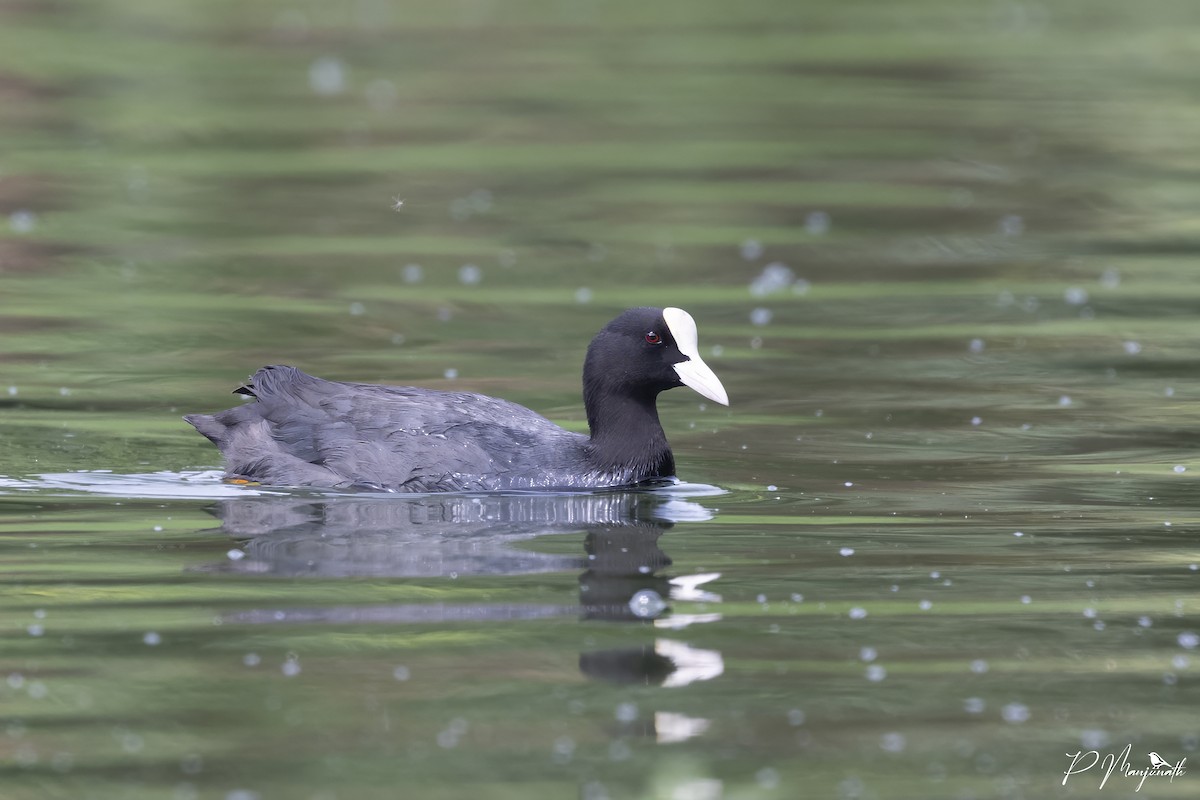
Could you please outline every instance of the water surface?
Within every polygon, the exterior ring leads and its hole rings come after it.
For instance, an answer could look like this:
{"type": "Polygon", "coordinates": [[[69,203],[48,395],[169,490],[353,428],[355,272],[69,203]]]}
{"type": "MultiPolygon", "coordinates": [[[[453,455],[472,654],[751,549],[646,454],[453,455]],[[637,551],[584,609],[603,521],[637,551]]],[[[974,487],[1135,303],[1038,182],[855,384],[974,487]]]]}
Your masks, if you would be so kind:
{"type": "Polygon", "coordinates": [[[1200,615],[1195,397],[1197,144],[1191,3],[693,3],[679,6],[553,2],[421,4],[68,1],[0,4],[0,762],[4,798],[689,798],[894,798],[1195,797],[1197,776],[1103,779],[1099,767],[1062,781],[1072,752],[1129,753],[1132,768],[1196,757],[1200,615]],[[523,403],[576,431],[585,429],[578,375],[588,338],[623,307],[680,305],[698,320],[703,354],[730,392],[728,410],[676,389],[659,403],[684,484],[664,490],[565,495],[402,497],[301,492],[221,484],[217,454],[180,416],[227,407],[239,381],[265,363],[291,363],[323,377],[481,391],[523,403]]]}

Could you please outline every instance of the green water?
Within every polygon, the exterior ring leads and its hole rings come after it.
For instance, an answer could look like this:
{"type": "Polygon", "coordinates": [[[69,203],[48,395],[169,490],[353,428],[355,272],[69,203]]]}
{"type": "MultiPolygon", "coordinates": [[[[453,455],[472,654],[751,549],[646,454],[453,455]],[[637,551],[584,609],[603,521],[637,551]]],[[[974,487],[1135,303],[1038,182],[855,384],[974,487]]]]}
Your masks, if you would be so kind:
{"type": "Polygon", "coordinates": [[[396,798],[895,798],[1196,797],[1199,775],[1103,778],[1100,766],[1062,782],[1073,752],[1129,753],[1131,767],[1196,758],[1200,631],[1197,377],[1200,127],[1194,95],[1200,16],[1192,2],[890,3],[355,2],[36,0],[0,6],[0,797],[242,800],[396,798]],[[581,431],[578,371],[588,338],[621,308],[678,304],[698,320],[702,351],[732,397],[728,410],[676,389],[659,402],[684,486],[662,492],[538,498],[388,498],[272,493],[221,485],[216,452],[179,417],[228,406],[230,390],[263,363],[291,363],[328,378],[460,388],[504,396],[581,431]]]}

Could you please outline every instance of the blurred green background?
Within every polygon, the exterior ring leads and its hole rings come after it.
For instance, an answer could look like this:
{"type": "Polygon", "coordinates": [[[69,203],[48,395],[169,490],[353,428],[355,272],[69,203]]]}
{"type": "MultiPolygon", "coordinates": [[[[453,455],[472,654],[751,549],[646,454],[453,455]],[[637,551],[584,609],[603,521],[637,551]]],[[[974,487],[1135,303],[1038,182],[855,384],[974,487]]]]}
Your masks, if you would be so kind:
{"type": "MultiPolygon", "coordinates": [[[[1173,763],[1198,749],[1194,666],[1200,526],[1194,478],[1200,117],[1195,100],[1200,11],[1194,2],[639,2],[542,1],[0,0],[0,724],[0,797],[9,798],[673,798],[1027,798],[1098,796],[1098,775],[1061,776],[1075,750],[1158,752],[1173,763]],[[678,304],[697,318],[703,351],[731,394],[728,411],[673,391],[660,404],[682,478],[720,486],[727,494],[677,497],[642,539],[661,579],[718,573],[708,596],[678,595],[656,623],[601,621],[588,609],[586,560],[600,531],[631,524],[604,504],[546,512],[575,522],[478,531],[493,571],[460,571],[456,530],[408,529],[363,501],[301,498],[299,509],[247,495],[240,528],[214,472],[219,456],[179,416],[226,407],[237,383],[264,363],[291,363],[327,378],[461,388],[505,396],[580,430],[579,369],[588,338],[621,308],[678,304]],[[652,653],[663,641],[723,670],[668,686],[654,669],[632,684],[595,679],[596,653],[652,653]],[[509,551],[574,560],[500,569],[489,560],[509,551]]],[[[1104,796],[1195,797],[1195,778],[1113,779],[1104,796]]]]}

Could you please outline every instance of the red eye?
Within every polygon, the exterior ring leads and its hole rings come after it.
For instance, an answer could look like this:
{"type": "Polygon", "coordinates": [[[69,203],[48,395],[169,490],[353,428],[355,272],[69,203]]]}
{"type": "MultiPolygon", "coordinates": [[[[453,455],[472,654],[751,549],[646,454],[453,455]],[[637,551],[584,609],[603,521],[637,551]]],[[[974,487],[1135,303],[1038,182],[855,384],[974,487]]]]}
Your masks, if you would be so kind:
{"type": "Polygon", "coordinates": [[[660,344],[662,340],[660,335],[653,331],[649,331],[645,336],[645,341],[650,344],[655,345],[660,344]]]}

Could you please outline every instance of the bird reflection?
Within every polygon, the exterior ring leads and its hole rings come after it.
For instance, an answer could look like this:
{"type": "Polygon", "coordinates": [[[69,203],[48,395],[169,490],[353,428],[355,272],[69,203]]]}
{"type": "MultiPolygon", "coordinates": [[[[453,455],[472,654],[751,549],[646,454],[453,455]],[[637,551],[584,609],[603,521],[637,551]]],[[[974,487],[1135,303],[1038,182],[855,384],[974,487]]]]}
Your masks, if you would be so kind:
{"type": "MultiPolygon", "coordinates": [[[[719,618],[716,614],[670,617],[669,600],[719,602],[720,597],[697,588],[717,575],[668,576],[665,571],[673,562],[659,546],[660,536],[678,522],[711,519],[712,513],[698,503],[665,493],[641,491],[553,495],[549,494],[385,496],[259,496],[221,500],[209,510],[221,520],[221,531],[240,542],[234,558],[205,569],[284,576],[428,578],[535,574],[579,570],[579,604],[551,605],[543,603],[420,604],[249,610],[230,614],[226,621],[244,623],[416,623],[529,619],[577,615],[587,620],[650,621],[667,630],[719,618]],[[585,533],[583,555],[539,553],[525,543],[540,536],[585,533]]],[[[580,668],[589,677],[620,682],[635,681],[669,686],[710,679],[721,673],[720,655],[661,639],[652,647],[603,651],[581,655],[580,668]]]]}
{"type": "Polygon", "coordinates": [[[679,501],[666,502],[650,493],[625,492],[584,495],[511,495],[388,497],[341,496],[323,497],[255,497],[219,501],[211,511],[222,521],[222,531],[243,542],[244,557],[213,567],[223,571],[266,573],[284,576],[357,577],[459,577],[477,575],[512,575],[586,569],[585,574],[619,579],[627,575],[649,578],[672,561],[657,547],[658,537],[675,523],[667,516],[679,501]],[[540,553],[517,545],[534,537],[587,531],[586,556],[540,553]]]}

